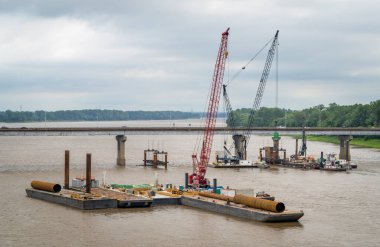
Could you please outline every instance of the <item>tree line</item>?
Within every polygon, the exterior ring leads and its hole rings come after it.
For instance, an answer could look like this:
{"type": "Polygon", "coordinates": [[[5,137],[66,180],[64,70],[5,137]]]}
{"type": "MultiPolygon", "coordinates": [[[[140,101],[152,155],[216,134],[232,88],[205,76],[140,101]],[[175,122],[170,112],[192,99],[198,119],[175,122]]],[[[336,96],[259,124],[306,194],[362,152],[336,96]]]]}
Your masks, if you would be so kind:
{"type": "MultiPolygon", "coordinates": [[[[262,107],[254,114],[253,126],[258,127],[273,127],[277,126],[298,127],[306,126],[307,127],[380,127],[380,99],[367,104],[341,105],[334,103],[329,104],[328,106],[320,105],[301,110],[296,110],[262,107]]],[[[249,115],[251,110],[246,108],[242,108],[233,111],[230,115],[227,120],[228,125],[233,122],[238,126],[247,126],[249,115]]]]}
{"type": "Polygon", "coordinates": [[[0,111],[0,122],[33,122],[54,121],[114,121],[137,120],[164,120],[193,119],[200,118],[203,113],[192,112],[170,111],[132,111],[110,110],[103,110],[91,109],[89,110],[72,110],[50,111],[14,111],[8,110],[4,111],[0,111]]]}
{"type": "MultiPolygon", "coordinates": [[[[321,105],[302,110],[296,110],[262,107],[256,112],[253,121],[253,126],[258,127],[272,127],[276,126],[299,127],[305,126],[308,127],[380,127],[380,100],[367,104],[339,105],[332,103],[327,106],[321,105]]],[[[89,109],[88,110],[34,111],[14,111],[8,110],[4,111],[0,111],[0,122],[32,122],[53,121],[115,121],[138,120],[158,120],[199,119],[205,115],[200,112],[162,111],[130,111],[89,109]]],[[[236,126],[247,126],[249,115],[251,110],[247,108],[234,110],[227,119],[227,125],[231,126],[231,118],[233,117],[236,126]]],[[[226,113],[219,113],[217,117],[225,117],[226,113]]]]}

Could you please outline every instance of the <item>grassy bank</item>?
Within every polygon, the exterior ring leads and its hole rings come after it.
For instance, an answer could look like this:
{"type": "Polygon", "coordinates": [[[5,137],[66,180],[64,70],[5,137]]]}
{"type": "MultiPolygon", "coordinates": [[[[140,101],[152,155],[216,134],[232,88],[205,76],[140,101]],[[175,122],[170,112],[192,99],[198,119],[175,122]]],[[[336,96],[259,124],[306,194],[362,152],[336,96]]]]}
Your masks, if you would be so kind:
{"type": "MultiPolygon", "coordinates": [[[[350,144],[356,146],[370,148],[375,148],[380,149],[380,139],[370,138],[372,139],[360,137],[354,137],[350,144]]],[[[316,141],[332,143],[336,144],[340,144],[339,139],[335,136],[312,136],[310,135],[306,138],[310,141],[316,141]]]]}

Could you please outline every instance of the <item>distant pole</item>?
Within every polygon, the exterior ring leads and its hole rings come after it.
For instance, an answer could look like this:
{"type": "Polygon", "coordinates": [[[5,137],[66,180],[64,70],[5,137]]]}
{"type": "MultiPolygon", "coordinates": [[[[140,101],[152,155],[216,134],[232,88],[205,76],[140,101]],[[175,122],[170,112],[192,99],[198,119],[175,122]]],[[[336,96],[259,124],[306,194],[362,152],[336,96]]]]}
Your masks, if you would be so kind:
{"type": "Polygon", "coordinates": [[[165,166],[165,170],[167,170],[168,159],[168,155],[169,154],[165,153],[165,163],[164,161],[165,166]]]}
{"type": "Polygon", "coordinates": [[[144,166],[146,166],[147,162],[147,152],[148,151],[144,150],[144,166]]]}
{"type": "Polygon", "coordinates": [[[86,160],[86,193],[91,193],[91,154],[89,153],[87,153],[86,160]]]}

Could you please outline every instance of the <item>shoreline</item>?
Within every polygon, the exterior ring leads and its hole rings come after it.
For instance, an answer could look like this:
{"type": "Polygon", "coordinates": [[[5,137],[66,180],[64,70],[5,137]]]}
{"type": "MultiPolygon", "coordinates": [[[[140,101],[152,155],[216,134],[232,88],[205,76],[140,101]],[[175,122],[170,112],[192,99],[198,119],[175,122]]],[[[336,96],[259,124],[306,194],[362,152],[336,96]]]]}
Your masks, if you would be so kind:
{"type": "MultiPolygon", "coordinates": [[[[357,147],[368,148],[380,149],[380,139],[368,139],[361,137],[353,137],[352,142],[351,140],[350,145],[357,147]]],[[[336,136],[322,136],[308,135],[307,138],[308,141],[314,141],[330,143],[337,144],[339,145],[340,143],[336,136]]]]}

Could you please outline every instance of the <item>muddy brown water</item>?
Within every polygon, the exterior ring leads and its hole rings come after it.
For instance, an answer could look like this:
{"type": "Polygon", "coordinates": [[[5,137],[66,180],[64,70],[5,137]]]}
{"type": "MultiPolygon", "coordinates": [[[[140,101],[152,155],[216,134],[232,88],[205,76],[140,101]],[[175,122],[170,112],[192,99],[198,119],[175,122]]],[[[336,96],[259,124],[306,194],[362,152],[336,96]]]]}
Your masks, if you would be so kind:
{"type": "MultiPolygon", "coordinates": [[[[359,164],[359,169],[348,172],[333,172],[313,170],[306,171],[286,168],[264,169],[222,169],[208,168],[207,178],[218,178],[218,184],[244,190],[265,191],[284,203],[288,209],[301,209],[306,214],[297,223],[262,223],[195,209],[184,206],[164,206],[140,209],[119,209],[83,211],[49,203],[26,197],[25,190],[34,179],[63,183],[64,150],[71,150],[71,177],[85,174],[86,153],[92,153],[93,174],[101,180],[105,172],[107,183],[121,183],[125,184],[152,183],[157,172],[160,183],[184,184],[184,172],[191,172],[191,157],[197,137],[193,135],[127,136],[126,153],[127,163],[126,167],[116,167],[116,142],[114,136],[103,136],[55,137],[49,136],[27,137],[0,137],[0,196],[1,200],[0,221],[0,246],[198,246],[202,245],[209,246],[380,246],[380,151],[371,149],[351,148],[352,159],[359,164]],[[143,151],[149,144],[152,148],[153,142],[155,147],[159,146],[169,152],[169,170],[145,168],[137,165],[142,164],[143,151]]],[[[257,159],[259,147],[271,144],[269,136],[252,136],[249,148],[250,159],[257,159]]],[[[338,153],[340,148],[336,145],[317,142],[308,142],[308,153],[318,155],[320,151],[338,153]]],[[[288,137],[282,137],[281,146],[287,149],[289,154],[294,152],[294,140],[288,137]]],[[[224,140],[224,135],[216,135],[212,146],[219,150],[224,140]]],[[[106,125],[110,123],[71,123],[73,125],[106,125]]],[[[172,124],[163,122],[144,122],[145,125],[172,124]]],[[[66,126],[70,123],[48,123],[48,125],[59,125],[66,126]]],[[[187,121],[177,121],[177,126],[181,124],[186,125],[187,121]]],[[[110,126],[126,125],[115,122],[110,126]]],[[[2,124],[8,126],[14,126],[19,124],[2,124]]]]}

